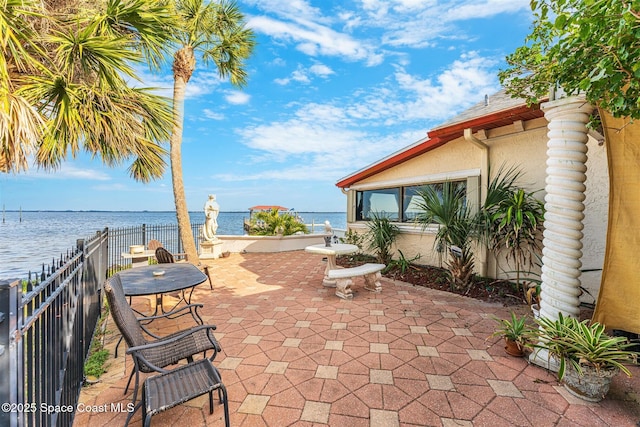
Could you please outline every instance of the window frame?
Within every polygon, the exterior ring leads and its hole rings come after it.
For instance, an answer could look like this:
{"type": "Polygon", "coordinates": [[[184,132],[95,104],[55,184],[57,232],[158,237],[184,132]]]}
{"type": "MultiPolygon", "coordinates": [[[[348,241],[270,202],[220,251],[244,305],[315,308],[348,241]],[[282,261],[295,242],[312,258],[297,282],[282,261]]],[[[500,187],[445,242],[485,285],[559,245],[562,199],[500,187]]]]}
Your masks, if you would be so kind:
{"type": "Polygon", "coordinates": [[[464,183],[467,202],[468,206],[474,211],[478,209],[480,204],[480,170],[466,170],[455,173],[426,176],[400,180],[364,184],[350,187],[355,192],[353,208],[354,208],[354,213],[353,217],[356,222],[365,222],[370,220],[372,210],[369,210],[365,216],[362,204],[364,202],[363,197],[366,192],[385,192],[394,191],[398,195],[397,208],[392,221],[397,223],[404,224],[412,223],[415,216],[408,215],[407,212],[411,205],[410,201],[405,208],[405,203],[407,195],[407,190],[417,189],[428,185],[441,185],[445,182],[459,182],[464,183]]]}

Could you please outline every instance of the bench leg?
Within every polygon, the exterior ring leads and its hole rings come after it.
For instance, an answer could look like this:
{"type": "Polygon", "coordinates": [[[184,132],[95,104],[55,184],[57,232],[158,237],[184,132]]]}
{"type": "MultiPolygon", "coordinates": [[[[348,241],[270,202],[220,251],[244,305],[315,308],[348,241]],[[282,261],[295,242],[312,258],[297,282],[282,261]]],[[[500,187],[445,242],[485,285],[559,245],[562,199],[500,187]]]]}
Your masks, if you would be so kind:
{"type": "Polygon", "coordinates": [[[353,295],[351,287],[354,282],[349,278],[341,278],[336,280],[336,295],[341,298],[345,299],[349,299],[353,298],[353,295]]]}
{"type": "Polygon", "coordinates": [[[381,292],[382,288],[380,280],[381,279],[381,275],[380,271],[375,273],[364,275],[365,283],[365,289],[376,293],[381,292]]]}

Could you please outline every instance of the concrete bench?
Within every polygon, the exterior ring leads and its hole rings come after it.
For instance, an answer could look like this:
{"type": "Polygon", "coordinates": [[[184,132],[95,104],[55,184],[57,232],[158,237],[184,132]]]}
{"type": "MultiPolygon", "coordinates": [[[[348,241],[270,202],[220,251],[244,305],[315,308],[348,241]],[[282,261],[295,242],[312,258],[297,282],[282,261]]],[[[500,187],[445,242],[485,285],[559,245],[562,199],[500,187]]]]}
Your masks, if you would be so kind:
{"type": "Polygon", "coordinates": [[[352,277],[364,276],[365,282],[365,289],[374,292],[380,292],[382,288],[380,281],[381,275],[380,271],[387,267],[383,264],[368,263],[356,267],[333,269],[327,273],[328,279],[336,279],[336,295],[341,298],[346,299],[351,299],[353,295],[351,287],[353,283],[352,277]]]}

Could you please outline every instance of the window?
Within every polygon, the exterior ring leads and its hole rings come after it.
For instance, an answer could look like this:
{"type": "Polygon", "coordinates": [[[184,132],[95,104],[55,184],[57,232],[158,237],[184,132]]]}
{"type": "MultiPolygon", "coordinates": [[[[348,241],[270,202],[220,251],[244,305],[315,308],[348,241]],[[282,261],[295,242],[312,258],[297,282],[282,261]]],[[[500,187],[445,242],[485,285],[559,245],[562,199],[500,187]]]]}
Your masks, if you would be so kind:
{"type": "Polygon", "coordinates": [[[417,207],[420,200],[419,194],[419,190],[425,186],[411,186],[409,187],[404,187],[403,196],[403,216],[402,214],[403,221],[413,221],[421,210],[417,207]]]}
{"type": "Polygon", "coordinates": [[[362,191],[357,191],[356,201],[357,205],[356,220],[368,220],[372,218],[372,214],[376,213],[384,215],[392,221],[399,221],[400,209],[399,210],[400,196],[400,188],[392,188],[388,189],[382,189],[362,191]]]}
{"type": "MultiPolygon", "coordinates": [[[[428,185],[434,186],[440,191],[442,187],[442,182],[425,184],[373,190],[357,191],[356,196],[356,220],[361,221],[365,221],[371,219],[373,213],[383,214],[391,220],[398,222],[412,222],[421,211],[418,206],[420,199],[419,190],[428,185]]],[[[467,180],[462,180],[454,182],[467,190],[467,180]]]]}

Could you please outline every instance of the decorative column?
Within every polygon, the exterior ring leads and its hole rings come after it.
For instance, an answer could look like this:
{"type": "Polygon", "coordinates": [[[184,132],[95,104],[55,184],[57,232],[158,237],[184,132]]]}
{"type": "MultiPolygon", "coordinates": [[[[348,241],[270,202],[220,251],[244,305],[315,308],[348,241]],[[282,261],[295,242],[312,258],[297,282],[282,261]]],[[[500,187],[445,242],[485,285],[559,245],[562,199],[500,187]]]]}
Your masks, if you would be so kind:
{"type": "Polygon", "coordinates": [[[580,314],[579,303],[583,228],[586,169],[588,135],[586,126],[593,108],[582,96],[572,96],[543,104],[542,108],[548,123],[548,130],[545,209],[546,209],[544,224],[540,316],[556,320],[559,313],[576,317],[580,314]]]}
{"type": "MultiPolygon", "coordinates": [[[[579,305],[583,229],[586,169],[588,135],[586,125],[593,108],[583,97],[573,96],[541,104],[548,123],[548,130],[545,209],[542,260],[540,316],[557,321],[559,312],[569,316],[578,317],[580,312],[579,305]]],[[[550,359],[547,351],[541,349],[533,352],[530,357],[530,361],[553,371],[558,371],[558,364],[554,359],[550,359]]]]}

